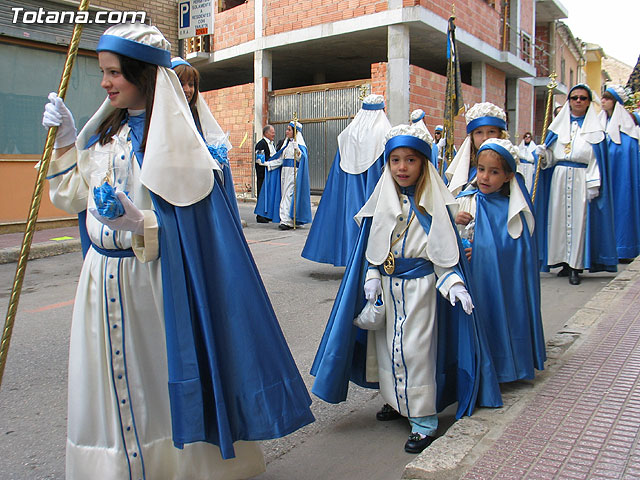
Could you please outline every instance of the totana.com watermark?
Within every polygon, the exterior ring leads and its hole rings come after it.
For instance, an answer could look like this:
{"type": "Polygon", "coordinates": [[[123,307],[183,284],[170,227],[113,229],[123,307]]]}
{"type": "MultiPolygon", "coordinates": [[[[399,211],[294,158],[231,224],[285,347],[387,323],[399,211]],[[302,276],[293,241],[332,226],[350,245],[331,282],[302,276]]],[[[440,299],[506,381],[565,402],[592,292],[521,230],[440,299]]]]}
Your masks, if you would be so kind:
{"type": "Polygon", "coordinates": [[[97,11],[93,12],[85,11],[47,11],[41,7],[36,10],[26,10],[21,7],[11,7],[13,14],[13,23],[34,24],[99,24],[138,23],[144,23],[146,16],[146,12],[142,11],[97,11]]]}

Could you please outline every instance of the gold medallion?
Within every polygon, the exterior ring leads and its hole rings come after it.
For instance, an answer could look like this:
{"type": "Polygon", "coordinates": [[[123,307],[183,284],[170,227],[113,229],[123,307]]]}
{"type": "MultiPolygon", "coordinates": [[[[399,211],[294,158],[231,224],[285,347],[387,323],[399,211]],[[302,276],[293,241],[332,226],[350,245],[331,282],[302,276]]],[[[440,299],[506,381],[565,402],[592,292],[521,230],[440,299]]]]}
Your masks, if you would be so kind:
{"type": "Polygon", "coordinates": [[[389,275],[393,274],[395,270],[395,259],[394,255],[390,252],[389,253],[383,264],[383,268],[386,274],[389,275]]]}
{"type": "Polygon", "coordinates": [[[571,143],[569,143],[565,145],[564,150],[564,152],[567,156],[568,155],[571,153],[572,147],[571,143]]]}

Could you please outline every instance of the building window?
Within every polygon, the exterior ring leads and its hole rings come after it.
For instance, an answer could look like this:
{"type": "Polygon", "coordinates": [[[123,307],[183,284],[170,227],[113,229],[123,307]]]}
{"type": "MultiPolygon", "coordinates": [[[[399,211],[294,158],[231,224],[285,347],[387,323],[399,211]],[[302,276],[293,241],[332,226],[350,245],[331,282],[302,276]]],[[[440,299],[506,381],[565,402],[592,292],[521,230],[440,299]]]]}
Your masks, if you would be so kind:
{"type": "Polygon", "coordinates": [[[240,5],[246,3],[247,0],[219,0],[218,3],[219,7],[218,11],[220,12],[225,11],[240,5]]]}
{"type": "Polygon", "coordinates": [[[561,59],[560,74],[560,82],[565,85],[566,85],[565,65],[565,59],[563,58],[561,59]]]}
{"type": "Polygon", "coordinates": [[[574,73],[573,69],[570,69],[569,82],[569,84],[568,84],[570,87],[574,85],[574,73]]]}
{"type": "MultiPolygon", "coordinates": [[[[0,145],[0,154],[28,155],[41,154],[43,150],[47,131],[41,126],[43,106],[47,101],[47,92],[56,91],[66,55],[64,51],[58,51],[45,44],[8,43],[0,42],[0,61],[2,65],[9,66],[0,70],[0,145]]],[[[97,58],[92,55],[79,54],[76,59],[70,80],[65,102],[74,115],[76,126],[80,130],[105,99],[105,91],[100,87],[101,75],[97,58]]]]}
{"type": "Polygon", "coordinates": [[[521,31],[521,58],[527,62],[527,63],[531,63],[531,37],[525,33],[521,31]]]}

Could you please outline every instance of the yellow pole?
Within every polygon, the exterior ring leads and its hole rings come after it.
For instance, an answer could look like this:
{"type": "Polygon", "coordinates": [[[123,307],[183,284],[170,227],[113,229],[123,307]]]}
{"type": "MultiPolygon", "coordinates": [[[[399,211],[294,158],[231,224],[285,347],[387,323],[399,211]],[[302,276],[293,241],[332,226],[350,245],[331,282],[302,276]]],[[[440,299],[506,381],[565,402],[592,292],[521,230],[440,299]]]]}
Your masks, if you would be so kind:
{"type": "MultiPolygon", "coordinates": [[[[547,86],[547,94],[545,110],[545,115],[543,124],[543,128],[541,140],[544,143],[550,121],[551,113],[551,107],[553,96],[553,91],[557,86],[556,78],[557,76],[555,72],[552,72],[549,76],[550,80],[547,86]]],[[[533,204],[535,201],[541,165],[541,161],[539,157],[536,166],[535,178],[531,198],[533,204]]]]}
{"type": "MultiPolygon", "coordinates": [[[[13,328],[23,281],[40,205],[45,181],[57,131],[57,127],[53,126],[48,130],[45,145],[40,164],[24,235],[11,294],[0,345],[0,387],[1,385],[13,328]]],[[[82,31],[82,24],[77,23],[74,28],[58,90],[58,96],[64,100],[78,49],[82,31]]],[[[81,0],[78,11],[87,11],[89,6],[89,0],[81,0]]]]}
{"type": "MultiPolygon", "coordinates": [[[[296,230],[296,209],[297,179],[297,162],[299,157],[299,153],[294,149],[294,180],[293,203],[293,229],[296,230]]],[[[297,125],[298,121],[297,112],[294,112],[293,119],[293,140],[296,141],[297,133],[297,125]]]]}

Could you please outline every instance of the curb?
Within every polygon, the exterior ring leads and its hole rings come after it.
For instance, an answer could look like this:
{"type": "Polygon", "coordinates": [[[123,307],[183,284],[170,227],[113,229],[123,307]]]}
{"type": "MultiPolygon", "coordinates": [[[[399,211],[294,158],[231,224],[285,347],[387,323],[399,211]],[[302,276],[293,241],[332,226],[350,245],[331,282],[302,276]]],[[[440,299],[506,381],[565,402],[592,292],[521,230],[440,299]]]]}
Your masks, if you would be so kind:
{"type": "MultiPolygon", "coordinates": [[[[74,240],[56,241],[50,241],[34,244],[31,247],[29,254],[29,260],[42,258],[74,252],[81,251],[81,244],[79,239],[72,239],[74,240]]],[[[20,256],[21,246],[16,247],[11,247],[0,249],[0,264],[4,264],[8,263],[17,262],[20,256]]]]}
{"type": "Polygon", "coordinates": [[[573,353],[586,339],[602,317],[607,315],[610,306],[624,295],[629,285],[640,277],[640,257],[618,274],[584,306],[571,317],[561,331],[547,341],[547,360],[544,371],[537,373],[534,381],[521,381],[503,385],[501,389],[504,406],[496,409],[478,408],[471,417],[464,417],[456,422],[440,437],[406,466],[401,478],[408,480],[455,480],[461,478],[501,435],[503,431],[544,387],[549,379],[563,366],[573,353]]]}

